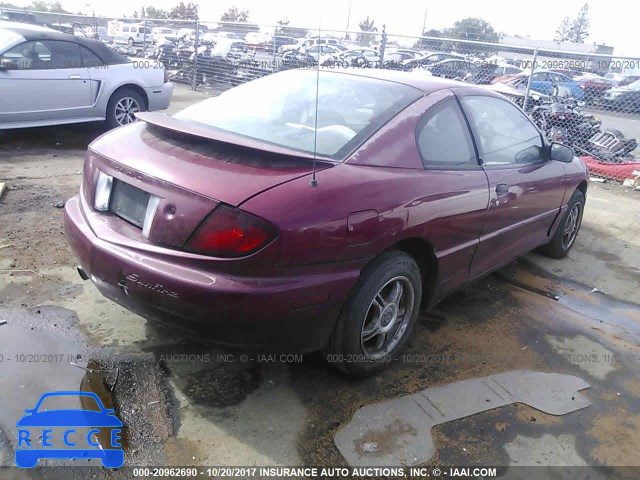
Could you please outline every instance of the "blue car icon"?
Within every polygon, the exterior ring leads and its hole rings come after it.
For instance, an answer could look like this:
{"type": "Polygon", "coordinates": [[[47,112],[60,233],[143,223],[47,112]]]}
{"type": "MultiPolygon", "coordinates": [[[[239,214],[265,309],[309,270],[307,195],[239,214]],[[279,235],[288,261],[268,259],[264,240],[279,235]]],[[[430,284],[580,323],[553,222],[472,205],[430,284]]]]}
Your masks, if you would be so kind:
{"type": "Polygon", "coordinates": [[[114,415],[114,410],[105,408],[96,393],[76,391],[58,391],[43,394],[34,408],[25,410],[26,415],[21,418],[16,424],[18,431],[18,441],[15,456],[16,465],[23,468],[34,468],[40,458],[64,459],[78,459],[99,458],[103,466],[109,468],[117,468],[122,466],[124,462],[124,453],[119,442],[121,433],[122,422],[114,415]],[[100,411],[77,409],[63,409],[38,411],[45,399],[59,396],[92,397],[99,407],[100,411]],[[94,440],[94,435],[99,433],[103,429],[110,429],[110,445],[105,448],[94,440]],[[61,438],[66,448],[53,448],[52,437],[54,427],[57,433],[64,431],[61,438]],[[74,427],[90,428],[86,436],[80,435],[74,427]],[[86,442],[87,448],[74,448],[79,443],[82,447],[86,442]],[[42,446],[36,444],[40,437],[42,441],[42,446]]]}

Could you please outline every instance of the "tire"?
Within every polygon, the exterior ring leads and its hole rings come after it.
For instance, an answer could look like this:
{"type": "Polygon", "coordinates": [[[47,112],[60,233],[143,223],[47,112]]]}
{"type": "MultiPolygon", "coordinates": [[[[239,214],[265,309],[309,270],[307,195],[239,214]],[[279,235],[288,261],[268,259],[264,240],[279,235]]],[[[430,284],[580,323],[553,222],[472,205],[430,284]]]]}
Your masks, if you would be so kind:
{"type": "Polygon", "coordinates": [[[109,129],[128,124],[136,119],[131,115],[136,112],[146,111],[146,105],[144,100],[139,93],[132,89],[128,88],[123,88],[113,93],[108,103],[106,114],[106,124],[109,129]]]}
{"type": "Polygon", "coordinates": [[[415,325],[419,313],[422,296],[422,280],[419,267],[412,257],[402,251],[389,251],[384,253],[365,268],[343,307],[326,355],[326,360],[335,367],[352,376],[366,377],[387,368],[406,343],[415,325]]]}
{"type": "Polygon", "coordinates": [[[565,257],[568,253],[574,244],[578,234],[581,225],[585,203],[585,196],[580,190],[576,190],[573,194],[569,201],[567,210],[565,212],[555,233],[550,242],[539,248],[540,252],[547,256],[558,259],[565,257]]]}

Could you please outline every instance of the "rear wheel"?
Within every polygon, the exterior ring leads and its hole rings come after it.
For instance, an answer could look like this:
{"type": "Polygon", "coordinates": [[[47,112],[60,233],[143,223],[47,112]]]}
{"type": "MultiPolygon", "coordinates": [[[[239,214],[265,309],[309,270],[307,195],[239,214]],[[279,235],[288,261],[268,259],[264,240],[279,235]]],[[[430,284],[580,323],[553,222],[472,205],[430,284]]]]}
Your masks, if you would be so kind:
{"type": "Polygon", "coordinates": [[[422,282],[420,270],[414,259],[404,252],[389,250],[366,267],[343,308],[326,357],[332,365],[351,375],[364,377],[375,373],[389,366],[393,359],[406,343],[413,329],[419,312],[422,295],[422,282]]]}
{"type": "Polygon", "coordinates": [[[129,88],[124,88],[115,92],[110,99],[108,103],[106,115],[106,121],[108,128],[113,128],[131,123],[135,120],[135,113],[147,110],[142,96],[134,90],[129,88]]]}
{"type": "Polygon", "coordinates": [[[569,202],[568,207],[555,233],[550,242],[539,248],[540,252],[552,258],[564,258],[575,243],[581,224],[585,202],[585,196],[580,190],[576,190],[573,194],[569,202]]]}

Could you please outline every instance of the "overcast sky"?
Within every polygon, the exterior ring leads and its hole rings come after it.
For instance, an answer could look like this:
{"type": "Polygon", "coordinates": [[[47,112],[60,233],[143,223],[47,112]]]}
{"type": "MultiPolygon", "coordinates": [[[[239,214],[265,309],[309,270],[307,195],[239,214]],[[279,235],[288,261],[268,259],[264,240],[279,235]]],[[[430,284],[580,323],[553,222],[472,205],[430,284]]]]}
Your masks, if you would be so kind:
{"type": "MultiPolygon", "coordinates": [[[[465,17],[480,17],[488,21],[498,31],[512,35],[516,34],[536,39],[552,40],[556,28],[564,16],[575,17],[586,0],[459,0],[419,2],[415,0],[352,0],[350,30],[358,30],[358,23],[368,15],[372,18],[379,27],[386,23],[388,33],[419,35],[427,11],[426,29],[450,27],[455,21],[465,17]]],[[[198,2],[202,20],[218,21],[223,12],[234,5],[243,10],[249,10],[249,20],[256,23],[273,23],[286,17],[294,25],[345,30],[347,23],[349,0],[216,0],[198,2]]],[[[590,0],[589,5],[590,35],[586,42],[604,43],[615,47],[614,52],[619,55],[640,55],[640,2],[616,0],[590,0]]],[[[64,8],[75,13],[79,11],[90,13],[94,6],[97,15],[132,15],[133,11],[150,4],[158,8],[170,9],[180,0],[111,0],[107,1],[75,0],[60,0],[64,8]]],[[[28,5],[31,0],[13,0],[13,3],[28,5]]]]}

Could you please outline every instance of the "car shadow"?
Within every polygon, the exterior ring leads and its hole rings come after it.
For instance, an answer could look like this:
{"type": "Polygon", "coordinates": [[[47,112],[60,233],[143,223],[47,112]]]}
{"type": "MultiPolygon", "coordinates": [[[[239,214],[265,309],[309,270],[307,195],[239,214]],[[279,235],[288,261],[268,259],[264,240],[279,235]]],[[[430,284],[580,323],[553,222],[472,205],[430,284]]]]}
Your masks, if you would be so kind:
{"type": "Polygon", "coordinates": [[[92,141],[108,130],[103,122],[84,123],[27,128],[0,130],[0,153],[11,152],[12,156],[33,153],[38,150],[45,149],[53,153],[60,150],[85,150],[92,141]]]}

